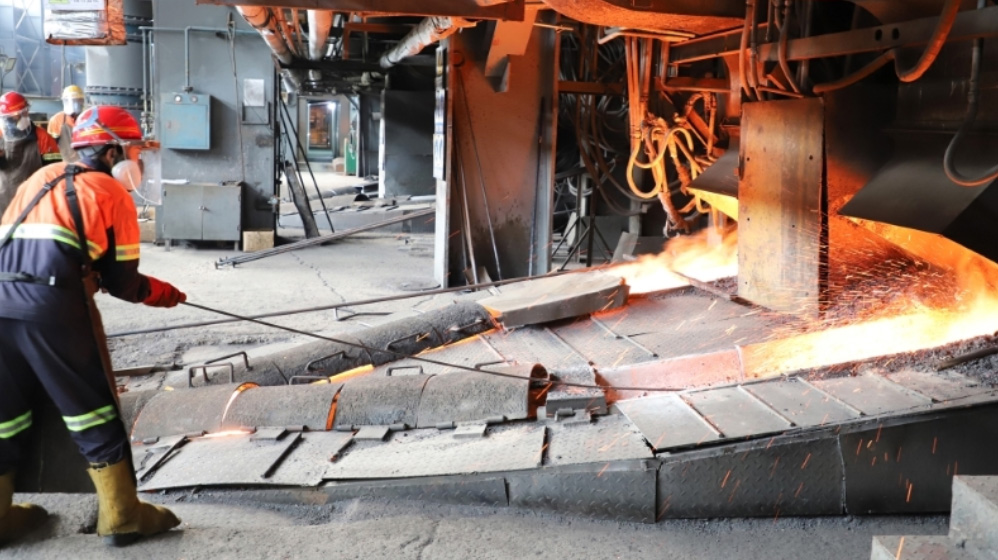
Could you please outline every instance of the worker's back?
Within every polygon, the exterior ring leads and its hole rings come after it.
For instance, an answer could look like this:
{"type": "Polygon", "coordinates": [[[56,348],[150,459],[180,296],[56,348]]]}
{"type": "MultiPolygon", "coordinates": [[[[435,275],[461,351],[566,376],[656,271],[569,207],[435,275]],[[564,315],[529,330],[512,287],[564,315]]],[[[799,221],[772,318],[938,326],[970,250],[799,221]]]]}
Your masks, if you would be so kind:
{"type": "MultiPolygon", "coordinates": [[[[43,282],[0,282],[0,316],[46,322],[59,322],[87,317],[83,296],[81,267],[84,261],[71,208],[66,193],[66,180],[63,179],[31,209],[11,240],[0,251],[0,273],[25,273],[55,285],[47,285],[43,282]]],[[[139,232],[135,208],[130,196],[121,184],[106,173],[78,166],[83,172],[75,174],[73,182],[85,228],[88,251],[107,288],[115,295],[134,301],[138,295],[130,293],[138,286],[130,286],[137,278],[139,232]]],[[[4,235],[45,184],[56,180],[65,173],[68,164],[58,163],[39,170],[22,185],[0,222],[0,235],[4,235]]]]}

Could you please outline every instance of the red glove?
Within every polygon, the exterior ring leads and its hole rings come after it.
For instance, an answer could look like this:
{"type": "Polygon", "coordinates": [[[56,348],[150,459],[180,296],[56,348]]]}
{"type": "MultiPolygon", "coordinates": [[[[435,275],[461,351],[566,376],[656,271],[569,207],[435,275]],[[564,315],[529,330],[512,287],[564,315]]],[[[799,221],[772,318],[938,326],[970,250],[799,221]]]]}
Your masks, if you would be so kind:
{"type": "Polygon", "coordinates": [[[186,301],[186,295],[171,284],[164,282],[153,277],[147,277],[149,282],[150,291],[148,296],[142,301],[147,306],[169,308],[177,305],[182,302],[186,301]]]}

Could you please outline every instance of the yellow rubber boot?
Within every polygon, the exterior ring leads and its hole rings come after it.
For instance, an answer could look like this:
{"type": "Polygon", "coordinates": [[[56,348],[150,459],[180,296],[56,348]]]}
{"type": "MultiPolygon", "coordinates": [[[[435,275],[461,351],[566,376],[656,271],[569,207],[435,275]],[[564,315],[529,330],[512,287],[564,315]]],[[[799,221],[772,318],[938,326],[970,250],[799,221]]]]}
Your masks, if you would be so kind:
{"type": "Polygon", "coordinates": [[[180,524],[180,520],[168,509],[140,501],[137,496],[135,480],[130,461],[125,460],[111,465],[92,465],[88,472],[95,486],[98,497],[98,519],[97,532],[108,546],[125,546],[145,537],[168,531],[180,524]]]}
{"type": "Polygon", "coordinates": [[[14,490],[14,473],[10,472],[0,476],[0,546],[14,540],[39,527],[46,521],[48,514],[44,508],[31,504],[23,504],[13,505],[12,501],[14,490]]]}

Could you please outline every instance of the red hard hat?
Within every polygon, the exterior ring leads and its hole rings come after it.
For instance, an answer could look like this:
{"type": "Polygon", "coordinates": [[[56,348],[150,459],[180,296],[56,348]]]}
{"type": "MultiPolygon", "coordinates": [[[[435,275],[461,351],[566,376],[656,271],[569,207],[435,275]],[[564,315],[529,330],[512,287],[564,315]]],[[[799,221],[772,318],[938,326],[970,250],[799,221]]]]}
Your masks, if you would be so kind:
{"type": "Polygon", "coordinates": [[[136,141],[142,139],[142,133],[139,125],[135,118],[126,110],[115,106],[97,106],[89,108],[79,115],[73,128],[71,139],[73,148],[81,148],[91,146],[98,146],[110,143],[124,141],[136,141]]]}
{"type": "Polygon", "coordinates": [[[26,110],[30,106],[24,96],[16,92],[8,92],[0,96],[0,117],[14,116],[26,110]]]}

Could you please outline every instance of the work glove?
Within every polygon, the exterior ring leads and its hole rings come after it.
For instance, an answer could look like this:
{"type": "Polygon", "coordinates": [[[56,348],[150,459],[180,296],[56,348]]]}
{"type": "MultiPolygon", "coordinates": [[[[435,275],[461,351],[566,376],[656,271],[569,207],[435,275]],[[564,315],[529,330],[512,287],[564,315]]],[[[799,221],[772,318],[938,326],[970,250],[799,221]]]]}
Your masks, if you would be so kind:
{"type": "Polygon", "coordinates": [[[149,295],[143,300],[143,304],[154,307],[162,307],[167,308],[174,307],[180,303],[186,301],[186,295],[171,284],[164,282],[153,277],[148,277],[150,290],[149,295]]]}

